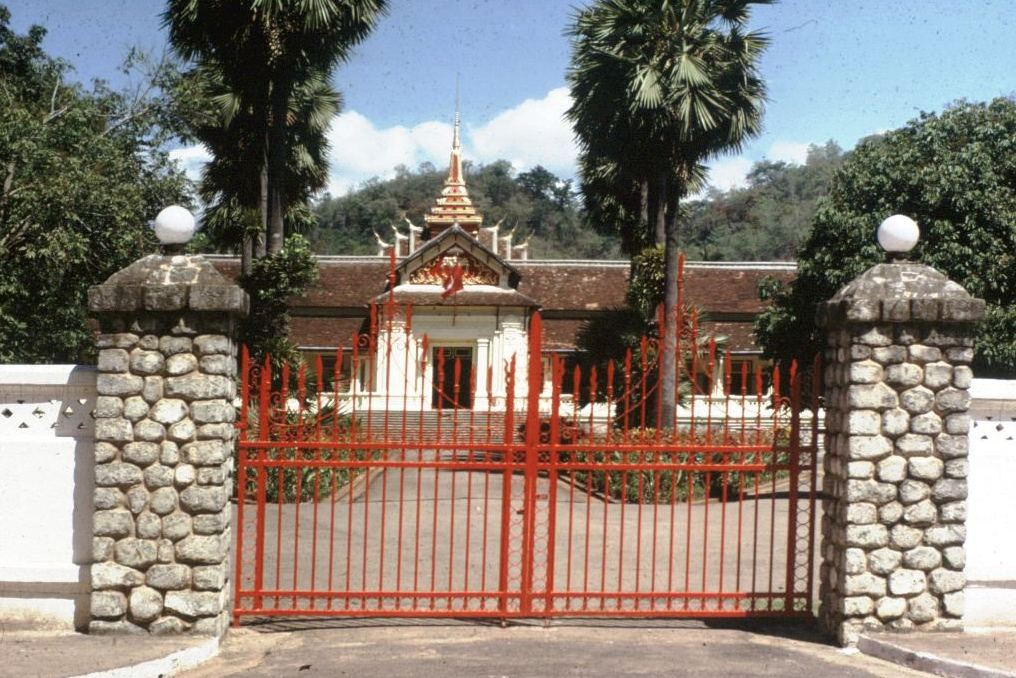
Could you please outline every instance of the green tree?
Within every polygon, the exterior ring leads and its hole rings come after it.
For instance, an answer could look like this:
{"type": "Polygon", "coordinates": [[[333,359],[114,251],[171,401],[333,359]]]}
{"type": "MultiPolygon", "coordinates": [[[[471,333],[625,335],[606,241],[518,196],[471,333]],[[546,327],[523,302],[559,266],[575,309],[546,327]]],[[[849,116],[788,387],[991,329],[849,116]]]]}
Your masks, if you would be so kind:
{"type": "Polygon", "coordinates": [[[770,283],[761,291],[775,302],[756,322],[756,333],[767,355],[782,360],[809,360],[824,347],[824,335],[814,323],[816,307],[849,281],[886,257],[875,241],[876,228],[884,218],[898,212],[917,220],[923,236],[910,258],[937,268],[989,303],[988,315],[979,332],[976,372],[982,376],[1016,375],[1016,153],[1016,102],[999,98],[990,103],[959,102],[939,114],[924,113],[900,129],[861,142],[834,176],[830,197],[819,207],[810,236],[799,255],[799,275],[786,290],[770,283]]]}
{"type": "MultiPolygon", "coordinates": [[[[770,0],[600,0],[577,13],[572,29],[573,53],[568,76],[574,103],[568,112],[585,155],[599,162],[614,162],[645,188],[649,227],[655,242],[664,244],[666,273],[664,303],[668,328],[676,323],[679,240],[679,202],[700,182],[703,162],[720,153],[735,150],[760,131],[765,88],[757,72],[757,62],[768,40],[761,34],[746,30],[752,5],[768,4],[770,0]]],[[[675,377],[676,332],[664,333],[662,398],[663,404],[662,427],[673,428],[678,390],[675,377]]],[[[628,181],[618,188],[622,195],[631,195],[632,183],[628,181]]]]}
{"type": "Polygon", "coordinates": [[[386,9],[387,0],[305,0],[297,3],[284,0],[169,0],[163,16],[173,47],[184,57],[195,61],[218,76],[227,93],[222,100],[226,114],[223,122],[242,124],[243,130],[229,145],[234,153],[241,143],[246,167],[258,169],[261,213],[267,238],[267,254],[277,254],[283,247],[285,218],[293,195],[302,193],[290,184],[303,180],[301,173],[292,169],[294,158],[292,120],[307,120],[294,110],[301,89],[324,86],[333,67],[348,57],[352,48],[366,37],[386,9]]]}
{"type": "Polygon", "coordinates": [[[157,246],[147,223],[163,206],[188,201],[188,183],[164,149],[172,128],[170,115],[171,105],[151,84],[165,77],[170,64],[156,64],[157,72],[142,74],[145,84],[134,91],[114,91],[99,82],[90,89],[64,81],[71,66],[46,54],[41,45],[46,29],[33,25],[24,36],[9,29],[10,12],[0,4],[0,362],[88,362],[92,357],[92,336],[86,321],[86,290],[157,246]]]}

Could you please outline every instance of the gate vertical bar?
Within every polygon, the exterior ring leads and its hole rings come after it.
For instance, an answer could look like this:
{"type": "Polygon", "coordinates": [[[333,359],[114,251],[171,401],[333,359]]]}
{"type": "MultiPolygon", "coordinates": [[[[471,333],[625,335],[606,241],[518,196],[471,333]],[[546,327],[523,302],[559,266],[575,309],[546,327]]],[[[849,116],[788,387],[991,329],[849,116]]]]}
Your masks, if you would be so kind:
{"type": "Polygon", "coordinates": [[[524,614],[532,614],[532,595],[535,564],[536,486],[538,477],[539,411],[539,398],[542,385],[541,345],[542,321],[539,311],[534,311],[531,317],[528,346],[527,397],[526,408],[525,471],[523,511],[522,586],[521,607],[524,614]]]}
{"type": "Polygon", "coordinates": [[[790,478],[788,502],[787,553],[786,570],[785,613],[793,613],[794,584],[796,564],[796,553],[798,506],[798,490],[800,470],[800,427],[801,387],[797,361],[793,360],[790,367],[790,393],[791,425],[789,447],[789,472],[790,478]]]}

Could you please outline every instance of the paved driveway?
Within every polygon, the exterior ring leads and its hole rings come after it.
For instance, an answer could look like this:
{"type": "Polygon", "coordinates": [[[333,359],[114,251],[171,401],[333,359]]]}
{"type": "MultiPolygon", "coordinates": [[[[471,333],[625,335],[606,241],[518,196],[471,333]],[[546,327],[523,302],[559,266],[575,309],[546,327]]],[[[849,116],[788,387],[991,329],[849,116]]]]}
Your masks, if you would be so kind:
{"type": "MultiPolygon", "coordinates": [[[[435,610],[446,613],[497,609],[499,582],[506,576],[509,590],[520,591],[522,574],[523,477],[498,471],[454,470],[445,467],[376,470],[353,481],[351,488],[319,501],[267,506],[264,529],[264,589],[355,592],[354,596],[271,597],[264,600],[265,608],[379,610],[435,610]],[[507,570],[501,571],[502,536],[507,529],[507,570]]],[[[726,502],[717,499],[669,504],[621,504],[584,490],[583,484],[564,477],[553,486],[545,476],[538,481],[533,590],[544,594],[549,586],[557,595],[535,599],[533,608],[573,612],[608,610],[648,611],[733,609],[751,604],[728,593],[783,592],[786,580],[788,509],[785,486],[752,488],[742,498],[732,491],[726,502]],[[549,544],[548,530],[554,520],[554,540],[549,544]]],[[[248,519],[245,534],[245,583],[252,582],[254,533],[248,519]]],[[[510,611],[519,608],[517,595],[504,601],[510,611]]],[[[423,461],[434,461],[434,452],[424,452],[423,461]]],[[[773,604],[780,610],[784,600],[777,598],[773,604]]]]}

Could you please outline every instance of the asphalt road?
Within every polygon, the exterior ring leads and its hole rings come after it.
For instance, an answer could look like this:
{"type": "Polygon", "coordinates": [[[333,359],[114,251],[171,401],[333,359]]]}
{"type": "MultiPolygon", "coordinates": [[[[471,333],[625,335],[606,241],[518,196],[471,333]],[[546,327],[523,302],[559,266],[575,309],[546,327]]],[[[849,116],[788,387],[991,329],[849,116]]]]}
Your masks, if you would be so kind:
{"type": "Polygon", "coordinates": [[[226,638],[221,656],[197,670],[179,674],[185,678],[214,678],[237,675],[261,678],[330,676],[433,678],[437,676],[523,677],[706,676],[806,676],[810,678],[837,676],[893,678],[924,675],[856,653],[849,654],[827,644],[805,628],[770,625],[754,631],[743,628],[706,628],[702,623],[642,623],[635,625],[572,622],[566,626],[511,626],[507,628],[476,624],[404,624],[374,620],[301,622],[294,620],[265,627],[240,629],[226,638]]]}

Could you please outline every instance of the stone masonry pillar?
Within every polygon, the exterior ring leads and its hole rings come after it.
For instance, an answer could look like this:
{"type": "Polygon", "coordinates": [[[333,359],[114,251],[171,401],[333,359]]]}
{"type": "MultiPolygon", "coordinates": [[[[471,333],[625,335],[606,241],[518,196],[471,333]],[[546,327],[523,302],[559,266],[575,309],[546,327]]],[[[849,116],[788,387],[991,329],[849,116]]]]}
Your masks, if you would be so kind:
{"type": "Polygon", "coordinates": [[[984,303],[937,271],[921,264],[903,262],[876,265],[845,286],[819,310],[819,321],[828,331],[825,374],[826,444],[822,530],[821,623],[843,646],[855,643],[862,629],[912,630],[962,630],[964,585],[968,410],[975,325],[984,313],[984,303]]]}
{"type": "Polygon", "coordinates": [[[89,291],[89,309],[100,321],[96,416],[94,527],[90,633],[222,634],[231,615],[229,565],[235,398],[237,394],[234,330],[237,319],[247,313],[247,294],[219,274],[203,256],[148,256],[138,261],[89,291]]]}

